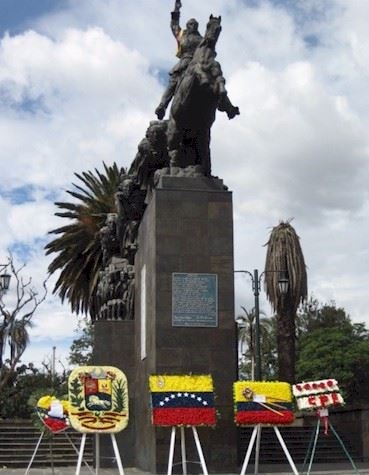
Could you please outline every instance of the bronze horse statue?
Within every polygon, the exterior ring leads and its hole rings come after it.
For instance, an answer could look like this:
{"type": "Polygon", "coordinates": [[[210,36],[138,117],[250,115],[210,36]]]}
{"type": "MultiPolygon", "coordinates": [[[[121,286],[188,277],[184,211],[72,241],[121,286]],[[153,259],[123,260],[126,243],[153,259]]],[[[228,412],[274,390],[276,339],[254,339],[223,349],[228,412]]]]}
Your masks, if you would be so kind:
{"type": "Polygon", "coordinates": [[[176,88],[170,111],[167,134],[168,150],[170,158],[170,167],[174,174],[177,167],[184,168],[190,165],[195,165],[200,173],[206,176],[211,176],[210,143],[210,130],[215,118],[217,109],[226,112],[230,120],[240,113],[238,107],[233,106],[228,97],[225,87],[225,82],[219,62],[215,60],[216,54],[215,48],[221,29],[221,17],[215,17],[211,15],[208,22],[205,35],[195,52],[193,57],[176,88]]]}

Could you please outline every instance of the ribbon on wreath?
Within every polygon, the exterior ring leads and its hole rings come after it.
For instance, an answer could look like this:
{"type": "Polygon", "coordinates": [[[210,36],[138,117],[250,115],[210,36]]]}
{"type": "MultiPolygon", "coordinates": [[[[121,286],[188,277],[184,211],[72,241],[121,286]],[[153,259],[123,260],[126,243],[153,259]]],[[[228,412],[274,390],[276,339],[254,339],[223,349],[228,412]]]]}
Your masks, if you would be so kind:
{"type": "Polygon", "coordinates": [[[329,423],[329,412],[327,408],[322,408],[324,409],[320,409],[317,411],[317,415],[322,423],[323,423],[324,429],[324,435],[328,435],[329,423]]]}
{"type": "MultiPolygon", "coordinates": [[[[285,407],[279,404],[271,402],[266,402],[266,400],[265,396],[261,395],[256,395],[251,388],[247,387],[243,390],[243,392],[242,393],[246,400],[258,403],[258,404],[266,409],[275,413],[283,417],[283,413],[270,406],[273,406],[281,410],[285,410],[285,407]]],[[[269,399],[272,399],[279,402],[287,402],[285,401],[274,398],[269,397],[269,399]]]]}

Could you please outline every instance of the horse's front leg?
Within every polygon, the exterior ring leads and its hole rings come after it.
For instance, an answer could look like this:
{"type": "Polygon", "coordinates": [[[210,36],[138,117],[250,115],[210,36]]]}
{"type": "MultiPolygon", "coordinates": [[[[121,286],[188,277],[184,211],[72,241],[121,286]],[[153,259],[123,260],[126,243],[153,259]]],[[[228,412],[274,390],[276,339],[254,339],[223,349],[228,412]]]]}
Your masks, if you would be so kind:
{"type": "Polygon", "coordinates": [[[203,130],[198,132],[197,139],[196,144],[197,142],[197,152],[198,162],[201,167],[201,170],[204,176],[211,177],[211,167],[210,144],[210,128],[206,128],[203,130]]]}
{"type": "Polygon", "coordinates": [[[177,174],[181,165],[180,155],[180,151],[181,135],[178,129],[175,119],[171,117],[168,123],[167,134],[167,143],[168,153],[170,161],[170,166],[171,174],[177,174]]]}
{"type": "Polygon", "coordinates": [[[229,119],[233,119],[235,116],[240,114],[239,109],[238,107],[233,105],[231,102],[227,93],[226,93],[219,96],[218,106],[218,110],[222,112],[226,112],[229,119]]]}

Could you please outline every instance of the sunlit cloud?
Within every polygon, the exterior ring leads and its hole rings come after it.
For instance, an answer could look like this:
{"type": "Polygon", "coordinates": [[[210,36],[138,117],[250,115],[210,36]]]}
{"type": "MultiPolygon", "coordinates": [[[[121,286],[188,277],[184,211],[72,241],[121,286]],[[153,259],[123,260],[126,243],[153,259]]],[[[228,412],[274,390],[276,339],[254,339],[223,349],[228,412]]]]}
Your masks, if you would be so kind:
{"type": "MultiPolygon", "coordinates": [[[[197,17],[202,33],[210,13],[222,16],[222,31],[217,48],[230,98],[241,109],[241,115],[231,121],[219,111],[212,131],[211,153],[213,174],[220,177],[233,193],[234,211],[235,267],[244,269],[263,268],[266,242],[272,226],[291,218],[300,237],[308,267],[309,291],[323,302],[332,300],[344,307],[354,320],[369,323],[366,301],[368,225],[369,99],[367,88],[369,73],[369,31],[367,27],[369,4],[362,0],[344,0],[297,2],[218,0],[209,3],[187,0],[182,7],[182,24],[190,17],[197,17]]],[[[44,246],[50,238],[49,231],[65,224],[55,213],[54,202],[70,200],[66,192],[76,180],[74,173],[102,168],[102,162],[127,167],[132,161],[162,93],[168,72],[175,63],[175,42],[169,27],[171,5],[164,5],[162,0],[138,0],[134,2],[119,0],[81,0],[19,19],[19,30],[13,22],[0,40],[0,147],[3,165],[0,189],[0,249],[1,263],[10,249],[20,262],[25,261],[36,286],[42,286],[52,256],[45,256],[44,246]]],[[[65,354],[78,319],[52,292],[57,276],[48,279],[48,298],[36,315],[29,354],[39,360],[55,345],[65,354]]],[[[238,279],[236,285],[236,308],[254,305],[249,283],[238,279]]],[[[262,295],[263,308],[271,311],[262,295]]]]}

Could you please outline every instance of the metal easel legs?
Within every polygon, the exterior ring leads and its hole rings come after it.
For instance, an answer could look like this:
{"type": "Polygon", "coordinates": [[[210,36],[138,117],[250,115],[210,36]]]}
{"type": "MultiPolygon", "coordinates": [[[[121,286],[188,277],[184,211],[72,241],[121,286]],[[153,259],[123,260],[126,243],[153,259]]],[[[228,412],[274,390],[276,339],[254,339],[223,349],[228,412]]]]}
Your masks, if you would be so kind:
{"type": "MultiPolygon", "coordinates": [[[[255,463],[255,468],[254,475],[258,474],[259,470],[260,443],[261,437],[262,426],[259,424],[254,427],[250,440],[246,453],[242,467],[240,475],[245,475],[246,471],[251,455],[253,447],[256,440],[255,463]]],[[[274,431],[282,448],[291,467],[294,474],[299,475],[297,469],[289,452],[281,434],[277,426],[273,426],[274,431]]]]}
{"type": "MultiPolygon", "coordinates": [[[[26,469],[25,474],[26,475],[28,475],[37,453],[40,445],[45,434],[45,431],[42,431],[39,438],[33,453],[30,461],[26,469]]],[[[72,446],[76,453],[79,454],[79,452],[77,448],[67,433],[68,432],[63,432],[64,435],[72,446]]],[[[83,460],[83,462],[92,474],[93,473],[90,467],[86,461],[81,459],[81,464],[83,460]]],[[[54,468],[53,459],[52,462],[52,472],[54,475],[54,468]]],[[[52,448],[50,451],[52,458],[52,448]]],[[[52,444],[51,440],[49,444],[52,444]]]]}
{"type": "MultiPolygon", "coordinates": [[[[204,475],[208,475],[208,472],[199,437],[195,426],[191,427],[193,435],[200,461],[203,472],[204,475]]],[[[171,431],[170,446],[169,451],[168,466],[167,475],[172,475],[174,454],[176,434],[177,427],[173,426],[171,431]]],[[[187,475],[187,467],[186,450],[185,435],[185,431],[184,427],[180,427],[181,445],[181,459],[183,475],[187,475]]]]}
{"type": "MultiPolygon", "coordinates": [[[[318,438],[320,431],[320,426],[321,422],[320,418],[318,418],[316,427],[315,431],[312,435],[304,462],[303,467],[303,473],[308,459],[309,459],[308,471],[306,473],[306,475],[310,475],[311,470],[313,462],[315,455],[318,438]]],[[[359,474],[358,468],[356,466],[352,458],[346,448],[342,440],[336,431],[331,423],[329,421],[328,425],[334,435],[339,443],[350,463],[355,473],[359,474]]]]}
{"type": "MultiPolygon", "coordinates": [[[[124,472],[118,447],[114,433],[110,434],[110,435],[114,452],[118,467],[119,475],[124,475],[124,472]]],[[[95,433],[95,459],[96,463],[95,470],[95,475],[99,475],[100,471],[100,439],[99,434],[95,433]]],[[[83,432],[81,443],[77,465],[76,471],[76,475],[80,475],[80,473],[83,456],[87,434],[83,432]]]]}

